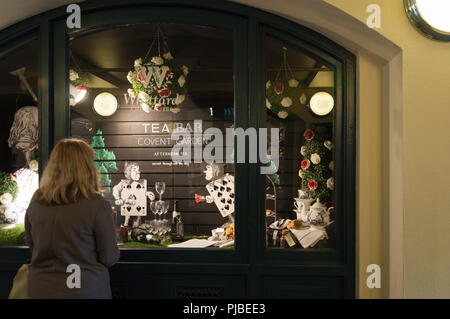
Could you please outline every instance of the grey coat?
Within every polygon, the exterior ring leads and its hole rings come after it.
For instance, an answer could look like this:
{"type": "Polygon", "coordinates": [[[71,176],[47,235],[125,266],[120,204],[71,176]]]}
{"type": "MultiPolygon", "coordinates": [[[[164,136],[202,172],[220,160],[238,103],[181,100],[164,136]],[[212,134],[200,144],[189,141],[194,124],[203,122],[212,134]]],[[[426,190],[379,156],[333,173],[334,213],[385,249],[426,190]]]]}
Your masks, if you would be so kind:
{"type": "Polygon", "coordinates": [[[28,241],[32,254],[31,262],[29,267],[28,288],[28,298],[111,298],[111,293],[108,268],[118,261],[120,253],[117,245],[111,205],[99,194],[89,200],[80,196],[74,204],[60,205],[45,205],[37,201],[35,194],[27,210],[25,218],[25,227],[28,241]],[[67,284],[68,277],[73,273],[67,273],[67,266],[73,264],[78,265],[80,269],[81,288],[69,288],[67,284]]]}

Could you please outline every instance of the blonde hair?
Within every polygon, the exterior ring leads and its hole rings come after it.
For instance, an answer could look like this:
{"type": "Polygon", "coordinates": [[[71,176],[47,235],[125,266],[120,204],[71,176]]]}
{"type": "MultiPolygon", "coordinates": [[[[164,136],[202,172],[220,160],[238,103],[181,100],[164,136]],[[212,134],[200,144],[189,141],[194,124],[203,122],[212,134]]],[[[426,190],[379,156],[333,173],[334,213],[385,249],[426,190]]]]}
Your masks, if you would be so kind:
{"type": "Polygon", "coordinates": [[[78,196],[81,195],[88,199],[95,195],[100,193],[98,171],[94,164],[94,152],[92,147],[81,139],[67,138],[59,141],[52,150],[49,160],[41,178],[39,191],[38,200],[48,204],[67,204],[75,202],[78,196]]]}

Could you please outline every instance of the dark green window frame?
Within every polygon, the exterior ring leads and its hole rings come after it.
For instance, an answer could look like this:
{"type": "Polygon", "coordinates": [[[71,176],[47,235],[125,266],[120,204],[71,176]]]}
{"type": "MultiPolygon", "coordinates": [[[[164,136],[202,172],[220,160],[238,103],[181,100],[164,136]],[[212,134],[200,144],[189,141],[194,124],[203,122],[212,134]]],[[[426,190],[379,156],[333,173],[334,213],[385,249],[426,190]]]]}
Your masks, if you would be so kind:
{"type": "MultiPolygon", "coordinates": [[[[340,165],[336,169],[336,185],[335,198],[338,211],[344,212],[336,222],[338,238],[336,248],[329,251],[269,251],[265,249],[264,230],[264,203],[263,176],[259,174],[259,164],[236,164],[236,188],[237,204],[236,213],[237,241],[235,250],[122,249],[121,262],[163,263],[178,262],[192,264],[192,272],[196,263],[219,263],[232,265],[231,272],[271,274],[279,264],[294,266],[289,270],[298,275],[309,273],[306,266],[314,265],[316,273],[345,278],[345,296],[354,296],[355,268],[355,104],[356,60],[353,54],[318,33],[282,18],[256,9],[225,1],[178,0],[114,1],[99,0],[80,3],[82,15],[82,30],[72,30],[66,28],[66,7],[61,7],[31,18],[0,31],[0,56],[24,43],[37,34],[39,38],[39,61],[40,169],[43,167],[56,140],[70,135],[68,103],[68,90],[69,38],[77,33],[101,27],[144,22],[173,22],[201,24],[234,30],[235,122],[238,127],[265,127],[265,114],[264,104],[265,96],[264,46],[263,39],[266,34],[274,36],[295,46],[320,59],[335,70],[336,104],[334,131],[336,146],[339,152],[335,154],[340,165]]],[[[0,247],[7,263],[22,262],[29,257],[28,247],[0,247]]]]}

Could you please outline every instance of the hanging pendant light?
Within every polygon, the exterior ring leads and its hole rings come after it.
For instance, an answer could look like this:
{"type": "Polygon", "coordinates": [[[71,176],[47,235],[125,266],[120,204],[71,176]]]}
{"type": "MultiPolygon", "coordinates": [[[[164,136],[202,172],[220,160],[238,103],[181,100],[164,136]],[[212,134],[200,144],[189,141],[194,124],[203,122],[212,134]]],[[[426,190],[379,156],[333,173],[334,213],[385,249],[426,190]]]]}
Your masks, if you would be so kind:
{"type": "Polygon", "coordinates": [[[327,92],[321,91],[316,93],[311,97],[309,104],[310,109],[315,115],[320,116],[325,116],[327,115],[333,110],[334,106],[334,99],[332,95],[327,92]]]}
{"type": "Polygon", "coordinates": [[[116,97],[112,94],[108,92],[102,92],[95,97],[93,104],[94,111],[99,115],[104,117],[108,117],[112,115],[116,112],[118,107],[118,103],[116,97]]]}

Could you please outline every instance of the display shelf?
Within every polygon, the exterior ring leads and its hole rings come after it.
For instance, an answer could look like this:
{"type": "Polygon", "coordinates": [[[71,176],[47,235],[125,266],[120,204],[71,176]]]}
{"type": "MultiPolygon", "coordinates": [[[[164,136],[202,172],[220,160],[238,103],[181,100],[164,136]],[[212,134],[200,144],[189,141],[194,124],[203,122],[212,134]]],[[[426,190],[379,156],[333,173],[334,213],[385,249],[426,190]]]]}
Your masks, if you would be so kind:
{"type": "MultiPolygon", "coordinates": [[[[149,243],[145,243],[133,241],[129,241],[125,243],[120,243],[119,246],[121,248],[157,248],[166,247],[169,245],[183,242],[192,239],[206,239],[209,237],[207,236],[185,236],[183,240],[172,240],[170,239],[159,244],[149,243]]],[[[226,248],[234,248],[234,244],[233,246],[223,247],[226,248]]]]}

